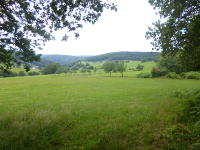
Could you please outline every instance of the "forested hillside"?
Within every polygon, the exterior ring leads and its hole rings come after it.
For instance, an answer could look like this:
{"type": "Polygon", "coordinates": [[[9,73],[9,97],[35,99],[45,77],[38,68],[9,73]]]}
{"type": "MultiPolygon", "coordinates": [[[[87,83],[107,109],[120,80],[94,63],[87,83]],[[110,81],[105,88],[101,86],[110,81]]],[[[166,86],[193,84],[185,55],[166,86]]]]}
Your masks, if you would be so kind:
{"type": "Polygon", "coordinates": [[[142,61],[152,61],[156,59],[156,58],[160,56],[160,53],[156,52],[112,52],[114,53],[110,53],[94,56],[79,56],[61,55],[43,55],[41,58],[41,62],[44,62],[44,60],[53,62],[61,64],[61,65],[68,64],[75,62],[79,60],[86,61],[90,61],[94,62],[99,61],[116,60],[125,60],[142,61]]]}
{"type": "Polygon", "coordinates": [[[40,61],[36,61],[31,64],[34,66],[39,66],[37,67],[41,68],[47,65],[48,64],[54,63],[56,62],[43,58],[42,57],[40,61]]]}
{"type": "Polygon", "coordinates": [[[63,55],[44,55],[41,57],[41,61],[43,59],[48,60],[53,62],[58,63],[62,65],[71,63],[75,62],[79,60],[81,60],[85,57],[83,56],[77,56],[63,55]]]}
{"type": "Polygon", "coordinates": [[[115,60],[126,60],[143,61],[152,61],[156,59],[156,58],[160,56],[160,53],[156,52],[111,52],[113,53],[109,53],[96,56],[89,57],[84,60],[89,61],[98,61],[115,60]]]}

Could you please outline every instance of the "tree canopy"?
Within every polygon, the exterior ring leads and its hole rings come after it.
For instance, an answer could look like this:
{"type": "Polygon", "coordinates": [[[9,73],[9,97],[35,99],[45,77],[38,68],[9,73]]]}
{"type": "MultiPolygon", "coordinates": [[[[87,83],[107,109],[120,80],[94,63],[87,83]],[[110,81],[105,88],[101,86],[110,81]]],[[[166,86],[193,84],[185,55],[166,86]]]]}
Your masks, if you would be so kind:
{"type": "Polygon", "coordinates": [[[61,68],[60,64],[54,63],[50,64],[49,64],[44,67],[42,71],[43,74],[55,74],[58,70],[59,72],[60,67],[61,68]]]}
{"type": "Polygon", "coordinates": [[[122,77],[124,76],[124,72],[126,71],[126,66],[124,62],[125,61],[107,61],[103,64],[102,69],[104,69],[104,73],[105,72],[110,74],[110,78],[111,77],[111,73],[114,72],[120,72],[122,77]]]}
{"type": "Polygon", "coordinates": [[[169,0],[149,0],[149,2],[159,14],[161,18],[157,22],[153,23],[153,27],[150,27],[146,35],[147,39],[151,38],[153,39],[152,44],[156,50],[162,50],[162,54],[165,56],[170,55],[178,57],[179,61],[184,65],[187,70],[200,70],[200,64],[199,60],[200,56],[200,0],[169,0]]]}
{"type": "Polygon", "coordinates": [[[106,73],[109,73],[111,77],[111,73],[115,68],[115,62],[109,61],[108,61],[104,63],[102,67],[106,73]]]}
{"type": "Polygon", "coordinates": [[[76,38],[80,35],[76,31],[77,28],[81,28],[83,22],[95,23],[101,15],[105,8],[108,9],[116,10],[116,6],[114,4],[107,1],[93,0],[1,0],[0,3],[0,69],[5,71],[15,64],[23,64],[28,71],[29,67],[29,63],[38,60],[40,55],[35,54],[34,48],[39,47],[46,41],[50,40],[54,38],[51,33],[60,29],[64,28],[66,32],[63,36],[63,40],[67,40],[68,36],[68,32],[74,32],[76,38]]]}
{"type": "Polygon", "coordinates": [[[120,52],[113,52],[99,55],[95,56],[87,57],[84,59],[87,61],[93,61],[91,62],[100,61],[111,61],[109,60],[116,61],[125,60],[142,61],[153,61],[157,59],[160,55],[160,53],[158,52],[130,52],[122,51],[120,52]]]}
{"type": "Polygon", "coordinates": [[[126,66],[124,62],[123,61],[119,61],[121,62],[116,63],[116,71],[120,72],[122,76],[123,77],[124,77],[124,73],[126,70],[126,66]]]}

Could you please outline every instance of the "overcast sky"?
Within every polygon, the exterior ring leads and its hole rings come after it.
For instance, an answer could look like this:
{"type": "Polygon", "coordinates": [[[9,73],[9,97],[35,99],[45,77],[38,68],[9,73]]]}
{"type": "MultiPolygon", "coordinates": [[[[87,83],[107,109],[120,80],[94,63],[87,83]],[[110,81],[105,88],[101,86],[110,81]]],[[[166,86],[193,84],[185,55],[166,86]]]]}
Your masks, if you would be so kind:
{"type": "Polygon", "coordinates": [[[106,11],[104,12],[101,17],[95,25],[88,24],[84,24],[84,27],[80,31],[80,37],[77,39],[71,37],[65,42],[61,42],[59,38],[63,31],[55,33],[58,40],[47,42],[43,49],[38,53],[47,54],[55,54],[78,55],[94,55],[106,53],[110,52],[123,51],[152,51],[152,46],[150,45],[150,41],[145,40],[145,33],[150,25],[155,21],[157,17],[152,7],[148,4],[148,0],[115,0],[118,7],[118,12],[106,11]]]}

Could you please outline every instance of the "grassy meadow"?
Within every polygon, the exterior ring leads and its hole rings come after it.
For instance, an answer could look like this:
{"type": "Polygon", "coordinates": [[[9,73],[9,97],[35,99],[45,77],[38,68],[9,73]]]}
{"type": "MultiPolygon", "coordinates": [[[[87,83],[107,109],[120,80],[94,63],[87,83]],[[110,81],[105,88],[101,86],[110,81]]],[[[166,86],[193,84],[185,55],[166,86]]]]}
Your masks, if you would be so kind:
{"type": "MultiPolygon", "coordinates": [[[[127,70],[124,74],[125,76],[132,77],[136,77],[136,75],[142,72],[148,73],[152,71],[151,70],[155,65],[156,67],[156,63],[152,61],[153,62],[149,62],[133,61],[123,61],[125,62],[126,70],[127,70]],[[140,64],[144,66],[144,69],[141,71],[135,71],[129,70],[135,68],[136,68],[138,64],[140,64]]],[[[92,73],[93,75],[97,75],[97,76],[101,75],[105,76],[109,76],[109,74],[106,74],[102,68],[102,65],[106,62],[102,61],[98,61],[96,62],[82,62],[84,63],[88,63],[96,68],[97,68],[97,72],[96,73],[92,73]]],[[[112,76],[121,76],[121,74],[119,73],[112,73],[112,76]]],[[[75,74],[79,75],[77,74],[82,75],[82,73],[77,73],[75,74]]]]}
{"type": "Polygon", "coordinates": [[[116,76],[112,77],[102,76],[67,76],[62,74],[60,75],[51,75],[5,78],[0,78],[0,149],[3,150],[137,150],[160,149],[157,145],[161,131],[175,123],[177,114],[181,109],[181,100],[173,96],[173,92],[177,90],[192,89],[199,89],[200,81],[194,80],[155,79],[140,79],[130,76],[123,78],[116,76]]]}

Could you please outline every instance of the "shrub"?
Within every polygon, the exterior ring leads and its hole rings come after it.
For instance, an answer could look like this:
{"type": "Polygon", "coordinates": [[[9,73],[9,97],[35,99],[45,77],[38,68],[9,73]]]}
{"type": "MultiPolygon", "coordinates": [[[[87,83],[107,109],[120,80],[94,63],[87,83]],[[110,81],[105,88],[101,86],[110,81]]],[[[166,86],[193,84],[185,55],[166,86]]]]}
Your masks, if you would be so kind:
{"type": "Polygon", "coordinates": [[[200,90],[190,90],[192,91],[187,91],[183,94],[181,95],[185,95],[181,97],[184,99],[187,99],[184,102],[184,106],[183,113],[181,119],[182,117],[182,120],[189,122],[195,122],[200,121],[200,90]]]}
{"type": "Polygon", "coordinates": [[[190,79],[195,79],[200,80],[200,72],[188,72],[181,74],[185,77],[183,78],[190,79]]]}
{"type": "Polygon", "coordinates": [[[26,73],[24,71],[20,71],[18,74],[18,76],[26,76],[26,73]]]}
{"type": "Polygon", "coordinates": [[[158,64],[159,68],[163,68],[170,72],[173,72],[180,73],[184,71],[184,68],[179,64],[178,59],[176,56],[166,56],[168,57],[164,56],[166,57],[161,57],[159,60],[158,64]]]}
{"type": "Polygon", "coordinates": [[[181,90],[175,91],[173,95],[178,98],[183,99],[183,107],[184,109],[182,110],[183,112],[181,116],[182,120],[189,122],[200,121],[200,90],[196,89],[198,90],[190,89],[192,90],[179,91],[181,90]],[[195,118],[197,119],[194,119],[195,118]]]}
{"type": "Polygon", "coordinates": [[[30,76],[39,75],[41,74],[38,72],[28,72],[29,77],[30,76]]]}
{"type": "Polygon", "coordinates": [[[137,71],[142,71],[144,68],[144,66],[140,64],[138,64],[136,68],[137,71]]]}
{"type": "Polygon", "coordinates": [[[139,78],[151,78],[151,74],[149,73],[140,73],[139,75],[138,73],[136,77],[139,78]]]}
{"type": "Polygon", "coordinates": [[[12,73],[9,73],[7,77],[15,77],[19,75],[15,72],[10,72],[12,73]]]}
{"type": "Polygon", "coordinates": [[[136,68],[132,67],[134,68],[130,68],[127,70],[132,71],[137,71],[136,68]]]}
{"type": "Polygon", "coordinates": [[[175,96],[182,99],[182,109],[178,116],[177,124],[166,129],[159,139],[161,142],[160,148],[162,149],[185,150],[199,150],[200,148],[200,141],[199,143],[200,135],[200,90],[189,90],[185,91],[177,91],[175,92],[175,96]]]}
{"type": "Polygon", "coordinates": [[[11,72],[6,72],[0,71],[0,76],[5,77],[16,77],[17,75],[17,73],[13,72],[9,71],[11,72]]]}
{"type": "Polygon", "coordinates": [[[170,72],[165,76],[168,78],[177,79],[181,79],[181,76],[178,74],[174,72],[170,72]]]}
{"type": "Polygon", "coordinates": [[[61,68],[60,64],[56,63],[51,63],[53,64],[49,64],[44,67],[42,71],[43,74],[54,74],[58,71],[59,74],[61,70],[59,72],[60,67],[61,68]]]}
{"type": "Polygon", "coordinates": [[[159,77],[164,76],[169,72],[165,69],[162,69],[158,67],[153,67],[151,71],[152,78],[153,77],[159,77]]]}
{"type": "Polygon", "coordinates": [[[56,70],[55,74],[60,74],[65,72],[64,68],[59,67],[58,69],[57,67],[57,72],[56,70]]]}

